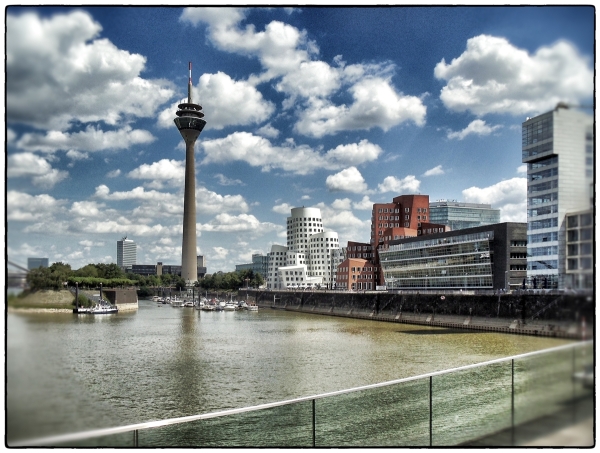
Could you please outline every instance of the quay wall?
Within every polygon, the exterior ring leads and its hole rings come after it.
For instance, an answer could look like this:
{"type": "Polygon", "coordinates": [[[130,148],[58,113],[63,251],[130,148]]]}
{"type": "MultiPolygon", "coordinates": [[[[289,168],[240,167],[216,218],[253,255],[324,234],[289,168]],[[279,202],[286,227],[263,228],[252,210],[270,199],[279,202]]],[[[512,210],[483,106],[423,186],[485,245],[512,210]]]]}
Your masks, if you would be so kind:
{"type": "Polygon", "coordinates": [[[117,306],[120,311],[130,311],[138,309],[138,301],[137,292],[135,288],[128,288],[126,289],[103,289],[103,296],[112,304],[117,306]]]}
{"type": "Polygon", "coordinates": [[[248,292],[249,298],[253,298],[259,306],[278,308],[287,310],[338,316],[454,328],[487,330],[500,332],[575,338],[591,334],[595,317],[593,297],[583,295],[545,294],[533,294],[523,293],[492,295],[448,294],[405,294],[381,292],[354,293],[331,291],[274,291],[254,290],[248,292]],[[587,324],[587,332],[582,332],[581,323],[583,318],[587,324]]]}

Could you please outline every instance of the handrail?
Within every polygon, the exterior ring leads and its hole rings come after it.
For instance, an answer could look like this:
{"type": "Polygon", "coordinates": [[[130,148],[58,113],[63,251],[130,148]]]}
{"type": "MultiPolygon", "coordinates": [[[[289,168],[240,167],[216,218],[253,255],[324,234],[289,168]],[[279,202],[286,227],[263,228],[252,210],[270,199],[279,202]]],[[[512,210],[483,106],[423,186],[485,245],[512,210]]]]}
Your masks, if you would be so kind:
{"type": "Polygon", "coordinates": [[[111,428],[106,428],[67,434],[10,442],[10,447],[40,446],[50,446],[62,443],[70,442],[98,437],[178,424],[261,410],[319,399],[372,389],[438,376],[518,359],[526,358],[543,354],[566,350],[583,345],[593,344],[593,340],[587,340],[556,347],[478,363],[453,368],[400,379],[373,384],[304,397],[252,406],[215,412],[140,423],[111,428]]]}

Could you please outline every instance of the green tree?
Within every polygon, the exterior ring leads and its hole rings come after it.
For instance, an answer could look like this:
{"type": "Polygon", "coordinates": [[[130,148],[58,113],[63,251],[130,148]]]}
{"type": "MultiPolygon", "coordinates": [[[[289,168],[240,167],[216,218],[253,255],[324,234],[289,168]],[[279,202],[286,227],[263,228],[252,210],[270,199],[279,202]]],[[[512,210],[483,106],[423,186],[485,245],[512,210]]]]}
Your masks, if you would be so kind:
{"type": "Polygon", "coordinates": [[[98,272],[97,266],[93,264],[89,264],[79,269],[73,273],[74,276],[85,277],[99,277],[98,272]]]}

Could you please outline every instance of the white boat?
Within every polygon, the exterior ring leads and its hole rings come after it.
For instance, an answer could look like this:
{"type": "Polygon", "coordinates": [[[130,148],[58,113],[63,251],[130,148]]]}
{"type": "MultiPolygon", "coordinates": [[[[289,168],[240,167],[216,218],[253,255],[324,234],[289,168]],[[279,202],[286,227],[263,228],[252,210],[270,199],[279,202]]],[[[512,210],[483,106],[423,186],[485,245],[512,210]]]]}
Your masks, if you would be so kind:
{"type": "Polygon", "coordinates": [[[248,304],[247,309],[247,310],[252,311],[258,311],[258,305],[252,304],[248,304]]]}
{"type": "Polygon", "coordinates": [[[184,307],[194,307],[194,302],[190,300],[186,301],[183,304],[184,307]]]}
{"type": "Polygon", "coordinates": [[[171,301],[171,305],[174,307],[182,307],[184,306],[184,302],[181,300],[174,299],[171,301]]]}
{"type": "Polygon", "coordinates": [[[235,311],[236,309],[236,305],[232,302],[227,302],[223,307],[224,310],[227,311],[235,311]]]}
{"type": "Polygon", "coordinates": [[[159,301],[159,297],[157,296],[153,296],[152,299],[153,302],[157,302],[159,301]]]}
{"type": "Polygon", "coordinates": [[[77,311],[78,314],[105,314],[118,313],[118,309],[117,306],[112,305],[107,301],[103,299],[100,299],[99,302],[90,308],[79,308],[77,311]]]}

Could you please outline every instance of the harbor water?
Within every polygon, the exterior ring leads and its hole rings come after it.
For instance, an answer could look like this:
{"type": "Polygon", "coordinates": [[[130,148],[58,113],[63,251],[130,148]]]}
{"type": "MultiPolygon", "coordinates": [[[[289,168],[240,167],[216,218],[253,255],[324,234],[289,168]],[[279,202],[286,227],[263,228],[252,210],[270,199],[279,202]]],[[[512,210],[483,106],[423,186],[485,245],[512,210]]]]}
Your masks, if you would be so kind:
{"type": "MultiPolygon", "coordinates": [[[[277,310],[205,312],[191,308],[177,308],[141,299],[138,311],[101,316],[60,314],[36,314],[9,313],[7,319],[6,396],[7,440],[14,440],[61,434],[244,407],[377,383],[567,344],[567,340],[450,329],[342,318],[277,310]]],[[[411,394],[420,405],[425,404],[426,388],[419,384],[401,389],[408,405],[411,394]]],[[[485,374],[477,373],[461,377],[466,383],[470,379],[486,380],[485,374]]],[[[471,410],[476,399],[466,399],[463,412],[471,410]]],[[[333,420],[341,416],[332,405],[329,409],[333,420]]],[[[386,391],[381,390],[376,397],[386,399],[386,391]]],[[[510,371],[504,368],[497,372],[503,375],[510,371]]],[[[441,380],[438,387],[450,384],[441,380]]],[[[347,401],[358,396],[346,396],[347,401]]]]}

